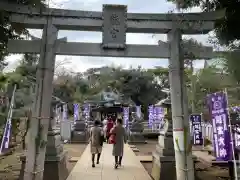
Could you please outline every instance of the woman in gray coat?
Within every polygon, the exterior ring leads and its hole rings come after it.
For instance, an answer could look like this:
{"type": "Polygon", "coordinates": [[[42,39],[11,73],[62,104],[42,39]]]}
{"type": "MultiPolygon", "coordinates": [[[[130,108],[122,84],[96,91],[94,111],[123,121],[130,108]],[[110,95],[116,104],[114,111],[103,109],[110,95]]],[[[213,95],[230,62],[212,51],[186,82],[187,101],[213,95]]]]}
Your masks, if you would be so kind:
{"type": "Polygon", "coordinates": [[[103,142],[104,138],[103,133],[103,131],[101,127],[98,126],[100,126],[100,122],[96,120],[94,123],[94,126],[91,128],[90,133],[90,149],[92,156],[92,167],[95,167],[95,154],[97,154],[97,164],[99,164],[99,162],[102,150],[103,142]]]}
{"type": "Polygon", "coordinates": [[[112,153],[115,158],[115,169],[119,166],[121,166],[122,159],[123,155],[124,147],[124,143],[126,143],[127,137],[126,139],[126,134],[125,129],[122,125],[122,119],[117,119],[116,125],[113,127],[110,133],[111,135],[115,136],[115,143],[113,145],[113,149],[112,153]]]}

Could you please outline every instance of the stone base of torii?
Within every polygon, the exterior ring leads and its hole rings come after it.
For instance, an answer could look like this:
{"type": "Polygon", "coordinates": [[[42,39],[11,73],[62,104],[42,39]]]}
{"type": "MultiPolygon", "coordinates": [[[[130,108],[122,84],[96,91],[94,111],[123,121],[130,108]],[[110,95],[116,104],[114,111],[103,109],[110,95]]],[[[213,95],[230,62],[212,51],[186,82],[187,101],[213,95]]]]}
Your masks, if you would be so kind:
{"type": "MultiPolygon", "coordinates": [[[[54,127],[53,108],[51,116],[52,115],[50,120],[47,139],[48,139],[46,147],[46,152],[44,166],[43,180],[66,180],[67,177],[69,173],[67,167],[67,151],[64,151],[63,146],[61,139],[60,131],[54,128],[55,126],[54,127]]],[[[24,155],[19,158],[22,162],[20,173],[19,180],[24,180],[24,174],[26,162],[26,155],[24,155]]]]}

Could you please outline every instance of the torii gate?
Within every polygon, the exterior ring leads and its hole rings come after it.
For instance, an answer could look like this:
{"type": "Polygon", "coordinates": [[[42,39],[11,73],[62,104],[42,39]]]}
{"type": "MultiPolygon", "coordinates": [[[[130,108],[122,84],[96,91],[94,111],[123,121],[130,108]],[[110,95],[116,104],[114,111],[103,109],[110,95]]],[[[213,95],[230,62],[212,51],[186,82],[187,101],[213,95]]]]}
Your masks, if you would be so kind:
{"type": "MultiPolygon", "coordinates": [[[[13,40],[9,41],[8,49],[10,53],[36,53],[40,54],[40,60],[37,72],[37,83],[35,103],[33,110],[33,118],[30,125],[31,141],[29,142],[24,180],[41,180],[43,175],[45,152],[45,147],[49,122],[50,101],[53,87],[52,83],[54,70],[55,58],[56,55],[102,56],[109,57],[127,57],[150,58],[169,58],[169,78],[170,78],[174,139],[178,139],[180,146],[175,145],[175,151],[177,178],[179,180],[185,180],[186,175],[190,179],[194,179],[193,164],[191,153],[184,155],[185,150],[184,143],[184,129],[189,130],[186,92],[183,75],[183,58],[188,58],[187,53],[189,51],[193,54],[195,59],[209,59],[213,57],[212,48],[208,47],[197,48],[193,47],[180,47],[182,34],[206,34],[214,28],[214,21],[223,17],[224,12],[218,12],[175,14],[149,14],[127,13],[127,6],[121,5],[103,5],[103,12],[99,12],[68,10],[47,8],[43,9],[31,8],[24,6],[10,4],[0,3],[0,9],[11,13],[10,21],[14,23],[22,23],[26,28],[37,29],[43,29],[42,40],[13,40]],[[102,43],[90,43],[68,42],[57,39],[58,34],[58,30],[99,31],[103,33],[102,43]],[[134,45],[126,44],[126,32],[131,33],[164,33],[168,35],[168,42],[157,45],[134,45]],[[40,136],[40,142],[36,143],[36,139],[40,136]],[[36,149],[40,152],[36,155],[36,149]]],[[[188,142],[190,141],[188,135],[188,142]]]]}

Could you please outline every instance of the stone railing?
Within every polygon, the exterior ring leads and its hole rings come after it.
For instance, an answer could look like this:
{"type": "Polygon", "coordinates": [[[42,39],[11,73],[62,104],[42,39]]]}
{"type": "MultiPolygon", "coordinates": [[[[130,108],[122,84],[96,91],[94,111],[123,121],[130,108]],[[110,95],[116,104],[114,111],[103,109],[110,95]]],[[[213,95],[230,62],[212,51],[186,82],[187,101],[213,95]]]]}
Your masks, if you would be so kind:
{"type": "MultiPolygon", "coordinates": [[[[203,137],[205,137],[206,138],[212,142],[213,138],[213,134],[212,125],[209,123],[203,123],[202,125],[203,137]]],[[[155,133],[159,132],[161,128],[161,124],[160,123],[156,124],[153,125],[153,127],[149,127],[148,122],[145,121],[141,123],[145,124],[144,125],[144,132],[150,132],[155,133]]],[[[190,132],[192,135],[191,122],[190,124],[190,132]]]]}
{"type": "MultiPolygon", "coordinates": [[[[154,126],[150,127],[147,121],[143,121],[145,122],[140,122],[142,123],[144,128],[143,132],[146,133],[158,133],[159,132],[161,128],[161,124],[160,123],[156,123],[152,125],[154,126]]],[[[128,126],[131,127],[131,122],[129,122],[128,126]]]]}
{"type": "MultiPolygon", "coordinates": [[[[203,137],[206,138],[212,142],[213,140],[213,129],[212,124],[208,123],[202,123],[202,129],[203,137]]],[[[190,122],[190,131],[191,135],[193,132],[192,131],[192,127],[191,129],[192,126],[190,122]]]]}

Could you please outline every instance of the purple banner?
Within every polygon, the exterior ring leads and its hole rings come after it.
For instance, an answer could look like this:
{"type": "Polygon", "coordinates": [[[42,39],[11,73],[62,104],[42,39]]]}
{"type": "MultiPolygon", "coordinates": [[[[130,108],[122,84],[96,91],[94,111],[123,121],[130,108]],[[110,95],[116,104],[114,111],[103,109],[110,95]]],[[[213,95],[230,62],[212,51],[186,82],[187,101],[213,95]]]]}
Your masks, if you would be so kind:
{"type": "Polygon", "coordinates": [[[0,154],[1,154],[6,151],[9,147],[10,138],[11,128],[11,120],[8,120],[5,126],[4,134],[3,134],[0,150],[0,154]]]}
{"type": "Polygon", "coordinates": [[[63,113],[62,111],[63,115],[63,119],[64,121],[68,120],[68,109],[67,104],[64,104],[63,107],[63,113]]]}
{"type": "Polygon", "coordinates": [[[200,114],[191,114],[190,117],[191,124],[192,126],[193,140],[193,144],[196,145],[203,145],[203,141],[202,126],[202,115],[200,114]]]}
{"type": "Polygon", "coordinates": [[[227,161],[231,159],[231,152],[230,139],[230,135],[228,127],[229,123],[228,118],[228,112],[227,97],[225,93],[223,92],[220,92],[208,95],[208,102],[209,110],[211,115],[213,128],[213,138],[214,148],[216,156],[216,161],[227,161]]]}
{"type": "Polygon", "coordinates": [[[235,112],[239,112],[240,111],[240,107],[238,106],[233,106],[235,107],[231,107],[231,110],[235,112]]]}
{"type": "Polygon", "coordinates": [[[148,108],[148,121],[149,127],[152,127],[154,119],[154,106],[152,105],[151,104],[148,108]]]}
{"type": "Polygon", "coordinates": [[[123,107],[123,117],[124,125],[127,129],[128,126],[129,118],[129,107],[123,107]]]}
{"type": "Polygon", "coordinates": [[[77,122],[75,121],[80,120],[79,115],[79,104],[74,104],[74,122],[77,122]]]}
{"type": "Polygon", "coordinates": [[[158,107],[158,106],[154,108],[155,110],[155,115],[156,113],[155,117],[156,119],[154,120],[158,123],[162,122],[162,121],[164,117],[164,109],[162,107],[158,107]]]}
{"type": "Polygon", "coordinates": [[[4,131],[2,138],[2,140],[0,148],[0,154],[1,154],[9,148],[9,146],[11,134],[12,118],[13,110],[15,95],[16,90],[17,86],[15,84],[11,100],[10,107],[8,113],[7,120],[4,131]]]}
{"type": "Polygon", "coordinates": [[[85,120],[89,120],[90,116],[90,104],[84,104],[83,109],[84,107],[83,112],[85,120]]]}
{"type": "Polygon", "coordinates": [[[153,110],[153,123],[157,123],[158,117],[157,118],[158,111],[158,107],[155,107],[154,105],[153,110]]]}
{"type": "Polygon", "coordinates": [[[238,127],[235,128],[234,137],[234,143],[235,147],[240,146],[240,128],[238,127]]]}

